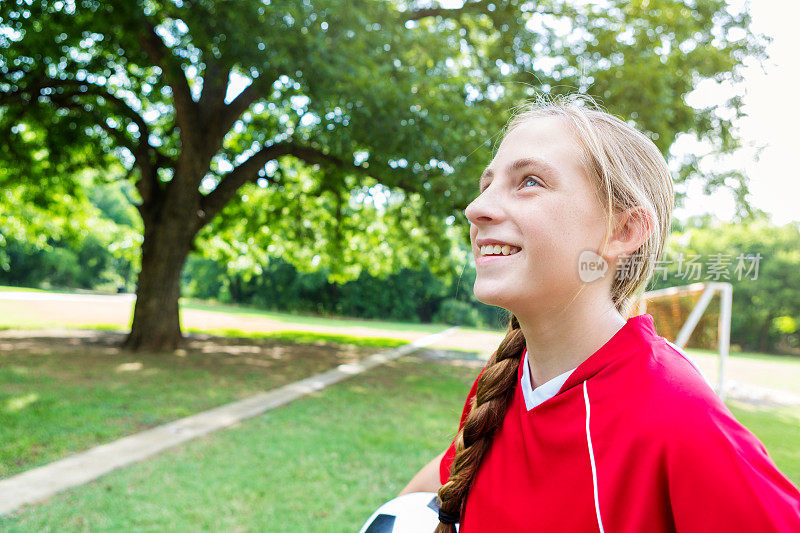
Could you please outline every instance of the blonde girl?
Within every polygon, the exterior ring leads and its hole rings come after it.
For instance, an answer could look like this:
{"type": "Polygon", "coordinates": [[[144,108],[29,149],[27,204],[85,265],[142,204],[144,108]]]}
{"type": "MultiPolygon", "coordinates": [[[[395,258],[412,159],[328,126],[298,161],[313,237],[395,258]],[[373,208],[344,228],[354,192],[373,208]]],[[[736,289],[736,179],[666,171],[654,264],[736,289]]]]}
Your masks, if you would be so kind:
{"type": "Polygon", "coordinates": [[[663,156],[650,139],[625,122],[601,110],[587,97],[566,97],[529,103],[511,120],[495,156],[480,178],[480,193],[466,209],[477,273],[473,290],[480,301],[506,309],[511,314],[506,334],[469,391],[457,435],[449,448],[420,471],[402,492],[437,491],[441,505],[436,533],[459,533],[500,532],[800,532],[800,492],[775,466],[761,443],[732,416],[685,354],[656,333],[651,315],[631,316],[636,298],[646,285],[664,248],[674,202],[672,179],[663,156]]]}

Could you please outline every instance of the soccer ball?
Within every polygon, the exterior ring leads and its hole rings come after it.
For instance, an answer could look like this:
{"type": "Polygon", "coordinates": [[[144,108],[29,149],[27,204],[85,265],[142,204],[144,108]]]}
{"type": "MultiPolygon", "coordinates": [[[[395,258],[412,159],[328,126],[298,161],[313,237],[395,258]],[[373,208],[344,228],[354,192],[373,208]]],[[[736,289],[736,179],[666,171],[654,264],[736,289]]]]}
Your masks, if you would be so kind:
{"type": "MultiPolygon", "coordinates": [[[[437,494],[432,492],[417,492],[403,495],[393,499],[380,506],[370,517],[362,527],[358,533],[432,533],[439,523],[438,515],[439,509],[437,494]]],[[[455,528],[458,532],[458,524],[455,528]]]]}

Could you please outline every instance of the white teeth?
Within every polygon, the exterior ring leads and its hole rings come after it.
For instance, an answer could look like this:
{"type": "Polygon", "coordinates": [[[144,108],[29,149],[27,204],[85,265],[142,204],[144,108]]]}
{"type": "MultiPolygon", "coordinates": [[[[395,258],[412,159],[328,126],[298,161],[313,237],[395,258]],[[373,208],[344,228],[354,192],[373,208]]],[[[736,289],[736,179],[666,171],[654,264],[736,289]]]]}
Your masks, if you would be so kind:
{"type": "Polygon", "coordinates": [[[512,255],[520,251],[519,247],[508,245],[485,245],[480,247],[480,251],[481,255],[512,255]]]}

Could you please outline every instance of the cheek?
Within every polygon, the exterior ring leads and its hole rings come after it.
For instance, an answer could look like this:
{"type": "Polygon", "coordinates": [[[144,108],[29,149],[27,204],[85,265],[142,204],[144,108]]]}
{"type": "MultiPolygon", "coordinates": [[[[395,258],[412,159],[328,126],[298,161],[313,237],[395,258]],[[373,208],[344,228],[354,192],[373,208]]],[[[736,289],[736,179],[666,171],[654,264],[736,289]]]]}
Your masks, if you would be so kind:
{"type": "Polygon", "coordinates": [[[602,211],[601,211],[593,205],[581,205],[582,208],[572,210],[568,226],[573,229],[574,240],[580,243],[583,249],[592,249],[596,250],[600,245],[605,232],[606,220],[602,211]]]}
{"type": "Polygon", "coordinates": [[[549,225],[531,228],[528,241],[535,250],[535,262],[546,269],[557,271],[572,272],[572,265],[577,265],[581,253],[586,250],[599,250],[604,232],[604,227],[599,223],[587,223],[588,214],[575,210],[561,212],[551,218],[549,225]]]}

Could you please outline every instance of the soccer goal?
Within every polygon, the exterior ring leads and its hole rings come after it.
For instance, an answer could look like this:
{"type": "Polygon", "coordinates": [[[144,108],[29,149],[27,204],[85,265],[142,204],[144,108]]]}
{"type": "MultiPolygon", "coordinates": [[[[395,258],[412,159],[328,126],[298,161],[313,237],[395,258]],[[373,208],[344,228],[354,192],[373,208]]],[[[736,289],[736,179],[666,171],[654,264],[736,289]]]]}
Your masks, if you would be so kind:
{"type": "Polygon", "coordinates": [[[717,393],[724,401],[726,392],[725,381],[727,359],[729,354],[732,298],[732,284],[725,282],[700,282],[689,285],[672,287],[645,292],[640,298],[637,310],[639,315],[648,312],[654,317],[657,331],[683,351],[695,331],[699,329],[698,341],[716,340],[717,349],[719,355],[717,393]],[[709,313],[709,304],[716,293],[720,294],[718,316],[715,324],[709,313]]]}

